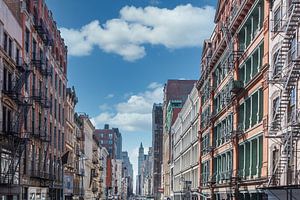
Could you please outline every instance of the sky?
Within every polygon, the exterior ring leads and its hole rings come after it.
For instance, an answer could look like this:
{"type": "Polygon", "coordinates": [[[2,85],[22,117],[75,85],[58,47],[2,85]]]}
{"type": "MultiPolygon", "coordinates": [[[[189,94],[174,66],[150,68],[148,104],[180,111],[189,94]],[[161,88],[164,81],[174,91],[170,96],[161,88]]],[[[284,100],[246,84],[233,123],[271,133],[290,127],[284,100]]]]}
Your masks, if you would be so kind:
{"type": "Polygon", "coordinates": [[[203,40],[209,38],[214,27],[213,19],[215,14],[216,0],[87,0],[46,0],[47,5],[52,12],[55,20],[68,47],[68,85],[75,87],[79,101],[76,107],[76,111],[88,114],[96,128],[101,128],[107,123],[121,131],[123,139],[123,150],[127,150],[134,167],[134,175],[137,171],[137,165],[138,147],[142,141],[146,154],[148,148],[152,143],[151,116],[153,103],[161,103],[163,98],[163,87],[168,79],[199,79],[200,73],[200,63],[203,40]]]}

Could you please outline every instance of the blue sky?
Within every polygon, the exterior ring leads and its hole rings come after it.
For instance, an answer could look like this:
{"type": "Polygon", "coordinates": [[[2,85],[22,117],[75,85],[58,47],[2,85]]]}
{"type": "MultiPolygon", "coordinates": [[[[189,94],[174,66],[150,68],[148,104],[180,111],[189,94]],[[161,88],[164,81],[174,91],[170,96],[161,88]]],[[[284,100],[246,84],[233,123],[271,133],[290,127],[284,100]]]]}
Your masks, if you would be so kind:
{"type": "Polygon", "coordinates": [[[52,11],[58,26],[61,30],[69,49],[68,68],[68,74],[69,86],[75,86],[79,101],[76,111],[88,113],[97,128],[101,128],[104,123],[109,123],[114,127],[119,127],[123,137],[123,150],[127,150],[136,170],[137,149],[141,141],[148,148],[151,144],[151,113],[152,103],[162,101],[162,88],[167,79],[198,79],[199,75],[201,52],[201,47],[204,39],[209,37],[213,27],[213,19],[217,0],[90,0],[86,1],[80,0],[45,0],[52,11]]]}

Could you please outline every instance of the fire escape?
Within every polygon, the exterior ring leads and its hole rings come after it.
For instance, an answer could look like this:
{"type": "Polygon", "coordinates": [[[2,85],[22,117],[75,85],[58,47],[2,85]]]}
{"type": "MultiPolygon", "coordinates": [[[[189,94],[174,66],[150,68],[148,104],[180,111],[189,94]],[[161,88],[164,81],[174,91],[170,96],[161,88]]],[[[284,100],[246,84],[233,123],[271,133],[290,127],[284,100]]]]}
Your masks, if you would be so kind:
{"type": "Polygon", "coordinates": [[[18,58],[16,62],[16,73],[15,78],[8,81],[8,87],[3,88],[3,93],[11,99],[17,105],[16,110],[12,114],[10,118],[5,120],[3,119],[0,136],[1,146],[0,152],[1,154],[1,163],[0,184],[5,186],[9,188],[16,186],[20,184],[20,163],[22,156],[30,137],[30,131],[27,130],[26,125],[26,121],[25,117],[27,116],[29,108],[32,106],[32,99],[24,94],[23,88],[26,83],[31,72],[30,67],[25,63],[24,63],[22,58],[18,58]]]}
{"type": "MultiPolygon", "coordinates": [[[[52,71],[48,64],[48,60],[45,56],[45,52],[41,50],[39,51],[39,55],[38,57],[35,49],[31,60],[31,64],[32,68],[39,72],[40,76],[43,80],[38,83],[38,88],[34,85],[30,91],[32,100],[35,104],[40,106],[41,110],[38,117],[38,123],[37,128],[35,124],[32,128],[32,139],[41,142],[41,148],[39,152],[38,164],[33,164],[31,169],[31,173],[30,177],[33,178],[38,179],[43,186],[48,186],[52,185],[57,178],[53,172],[51,166],[46,165],[49,165],[48,161],[52,159],[48,156],[49,154],[50,138],[51,136],[48,129],[48,113],[46,110],[52,108],[52,103],[49,97],[48,88],[48,77],[52,75],[52,71]],[[46,169],[49,167],[49,171],[46,169]]],[[[35,8],[34,16],[33,25],[44,46],[44,51],[48,47],[53,45],[53,40],[51,37],[44,21],[40,18],[39,18],[36,10],[35,8]]],[[[39,3],[39,0],[34,3],[39,3]]]]}
{"type": "Polygon", "coordinates": [[[294,178],[288,180],[292,173],[293,157],[296,150],[295,147],[295,142],[299,139],[300,123],[299,125],[297,105],[292,108],[293,100],[293,93],[297,90],[296,86],[300,76],[300,61],[298,49],[298,43],[295,37],[298,26],[300,15],[300,0],[292,0],[285,16],[280,20],[281,26],[274,26],[274,32],[279,33],[283,37],[280,48],[276,56],[273,68],[275,72],[271,76],[270,83],[276,85],[280,91],[280,96],[275,103],[273,101],[273,116],[270,116],[271,123],[270,123],[268,139],[269,138],[280,142],[280,148],[278,152],[277,158],[273,160],[273,166],[267,185],[268,187],[272,186],[291,185],[294,178]],[[286,179],[284,184],[282,184],[282,176],[286,173],[286,179]]]}

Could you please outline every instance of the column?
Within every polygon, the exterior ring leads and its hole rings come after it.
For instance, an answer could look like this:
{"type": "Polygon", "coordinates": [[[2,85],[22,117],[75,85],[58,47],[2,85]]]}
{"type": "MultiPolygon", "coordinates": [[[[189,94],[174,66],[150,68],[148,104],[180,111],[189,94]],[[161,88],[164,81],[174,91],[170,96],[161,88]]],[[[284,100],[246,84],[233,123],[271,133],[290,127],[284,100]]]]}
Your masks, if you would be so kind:
{"type": "Polygon", "coordinates": [[[253,151],[252,153],[253,144],[251,140],[249,143],[250,143],[250,151],[249,156],[250,154],[249,158],[250,157],[249,169],[249,173],[251,179],[252,178],[252,174],[253,176],[252,171],[252,155],[253,151]]]}
{"type": "Polygon", "coordinates": [[[243,163],[244,161],[243,168],[243,176],[245,179],[246,175],[246,169],[245,171],[246,165],[246,143],[243,144],[244,152],[243,151],[244,155],[244,158],[243,163]]]}
{"type": "Polygon", "coordinates": [[[257,107],[258,105],[257,110],[257,115],[256,113],[257,117],[257,122],[255,123],[259,123],[260,119],[261,121],[260,116],[260,109],[262,109],[260,105],[260,102],[261,94],[258,90],[257,94],[258,92],[257,105],[258,103],[257,107]]]}
{"type": "Polygon", "coordinates": [[[258,6],[258,28],[257,26],[258,30],[261,28],[261,22],[262,22],[261,18],[262,16],[261,11],[262,9],[260,3],[258,6]]]}
{"type": "Polygon", "coordinates": [[[259,154],[260,149],[259,144],[259,137],[254,140],[257,140],[257,148],[256,146],[257,150],[257,160],[256,171],[256,175],[259,176],[260,162],[259,164],[260,156],[260,152],[259,154]]]}
{"type": "Polygon", "coordinates": [[[251,32],[250,37],[252,41],[254,38],[254,18],[255,17],[251,16],[251,32]]]}
{"type": "Polygon", "coordinates": [[[246,49],[247,43],[248,42],[247,39],[247,27],[245,24],[244,31],[244,49],[246,49]]]}

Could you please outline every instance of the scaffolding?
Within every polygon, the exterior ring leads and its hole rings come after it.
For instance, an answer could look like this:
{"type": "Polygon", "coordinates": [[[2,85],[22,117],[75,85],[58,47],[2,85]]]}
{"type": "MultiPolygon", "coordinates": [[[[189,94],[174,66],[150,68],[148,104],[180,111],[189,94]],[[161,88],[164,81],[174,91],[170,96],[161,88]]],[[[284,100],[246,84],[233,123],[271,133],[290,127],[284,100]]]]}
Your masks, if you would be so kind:
{"type": "Polygon", "coordinates": [[[298,50],[298,44],[296,36],[296,29],[297,31],[300,15],[300,0],[291,0],[288,8],[287,9],[286,15],[283,15],[279,25],[275,22],[272,32],[279,33],[282,38],[278,52],[275,55],[273,65],[273,70],[270,74],[270,83],[280,90],[280,95],[273,103],[273,109],[270,118],[269,128],[267,137],[279,144],[280,148],[276,150],[276,155],[272,159],[273,165],[270,172],[266,188],[285,186],[296,184],[292,182],[299,180],[297,178],[298,174],[293,172],[292,168],[293,164],[293,157],[296,151],[296,143],[300,138],[299,130],[300,132],[299,113],[297,107],[294,103],[296,88],[297,90],[297,85],[300,75],[300,58],[298,50]]]}

